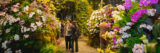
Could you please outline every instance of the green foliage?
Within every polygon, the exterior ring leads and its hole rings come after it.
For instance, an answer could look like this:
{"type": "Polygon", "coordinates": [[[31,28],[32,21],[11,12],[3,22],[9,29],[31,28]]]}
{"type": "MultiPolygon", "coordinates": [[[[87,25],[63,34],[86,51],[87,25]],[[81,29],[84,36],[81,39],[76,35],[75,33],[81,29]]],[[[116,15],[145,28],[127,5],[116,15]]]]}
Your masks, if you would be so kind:
{"type": "Polygon", "coordinates": [[[83,34],[87,34],[87,22],[85,22],[89,19],[90,15],[92,12],[93,11],[91,6],[87,0],[63,0],[65,1],[61,0],[56,0],[54,4],[57,9],[56,8],[57,16],[57,17],[61,19],[61,20],[65,20],[68,15],[73,16],[71,18],[72,20],[76,20],[78,23],[80,29],[82,33],[83,34]]]}
{"type": "Polygon", "coordinates": [[[160,33],[160,24],[159,23],[155,23],[153,26],[153,28],[152,32],[154,36],[154,39],[157,39],[159,37],[160,33]]]}
{"type": "Polygon", "coordinates": [[[123,17],[122,20],[121,20],[118,22],[120,26],[121,25],[122,27],[125,26],[127,22],[131,21],[130,15],[129,17],[127,14],[123,14],[125,15],[121,17],[123,17]]]}
{"type": "MultiPolygon", "coordinates": [[[[120,16],[123,17],[122,20],[121,20],[118,22],[122,27],[126,25],[126,23],[131,21],[131,16],[129,16],[133,14],[140,9],[139,4],[140,3],[132,2],[133,6],[130,10],[125,12],[126,13],[120,13],[125,15],[120,16]]],[[[139,23],[139,22],[138,21],[138,23],[139,23]]]]}
{"type": "Polygon", "coordinates": [[[47,44],[44,46],[42,46],[42,50],[41,48],[40,53],[63,53],[65,51],[61,50],[59,49],[61,48],[58,48],[52,44],[47,44]]]}
{"type": "Polygon", "coordinates": [[[88,32],[87,28],[87,24],[88,22],[87,21],[89,18],[92,11],[91,7],[90,6],[87,1],[80,1],[76,3],[76,19],[78,23],[80,29],[83,35],[84,33],[86,35],[88,33],[87,30],[88,32]]]}
{"type": "Polygon", "coordinates": [[[123,42],[126,42],[126,45],[128,49],[129,53],[132,52],[132,48],[134,47],[134,44],[138,44],[142,42],[138,39],[140,38],[132,37],[130,37],[128,38],[123,42]]]}

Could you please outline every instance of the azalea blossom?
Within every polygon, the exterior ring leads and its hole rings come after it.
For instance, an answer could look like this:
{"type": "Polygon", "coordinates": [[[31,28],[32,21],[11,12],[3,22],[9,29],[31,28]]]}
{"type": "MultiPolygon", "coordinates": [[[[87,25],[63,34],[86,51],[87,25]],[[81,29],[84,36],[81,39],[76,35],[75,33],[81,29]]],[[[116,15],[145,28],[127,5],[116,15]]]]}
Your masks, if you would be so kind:
{"type": "Polygon", "coordinates": [[[120,29],[119,27],[113,27],[113,29],[117,30],[121,30],[120,29]]]}
{"type": "Polygon", "coordinates": [[[143,44],[135,44],[133,50],[132,48],[133,53],[146,53],[144,52],[145,48],[144,50],[145,45],[143,44]]]}
{"type": "Polygon", "coordinates": [[[0,12],[0,16],[5,16],[6,13],[1,11],[0,12]]]}
{"type": "Polygon", "coordinates": [[[13,12],[18,12],[19,11],[19,7],[20,3],[16,3],[18,4],[12,6],[11,9],[13,12]]]}
{"type": "Polygon", "coordinates": [[[12,53],[11,48],[9,48],[5,51],[3,52],[5,53],[12,53]]]}
{"type": "Polygon", "coordinates": [[[8,4],[8,2],[7,1],[3,1],[1,2],[0,3],[0,4],[4,6],[8,4]]]}
{"type": "Polygon", "coordinates": [[[59,44],[62,42],[59,40],[55,41],[59,44]]]}
{"type": "Polygon", "coordinates": [[[111,23],[107,23],[107,27],[110,28],[111,27],[111,23]]]}
{"type": "Polygon", "coordinates": [[[40,22],[36,22],[37,26],[41,26],[42,24],[42,22],[38,21],[40,22]]]}
{"type": "Polygon", "coordinates": [[[29,36],[30,35],[26,34],[25,33],[24,38],[29,38],[29,36]]]}
{"type": "Polygon", "coordinates": [[[147,14],[150,16],[154,16],[156,12],[156,9],[148,9],[147,14]]]}
{"type": "Polygon", "coordinates": [[[42,14],[42,11],[38,9],[37,12],[38,14],[42,14]]]}
{"type": "Polygon", "coordinates": [[[4,41],[3,43],[2,41],[2,48],[5,49],[7,48],[7,45],[5,45],[9,42],[8,41],[4,41]]]}
{"type": "Polygon", "coordinates": [[[132,27],[129,26],[125,26],[123,27],[119,30],[126,31],[132,27]]]}
{"type": "Polygon", "coordinates": [[[107,33],[109,34],[107,35],[115,35],[115,32],[111,31],[107,33]]]}
{"type": "Polygon", "coordinates": [[[41,17],[43,22],[47,21],[46,20],[46,17],[42,16],[41,17]]]}
{"type": "Polygon", "coordinates": [[[153,27],[151,25],[147,25],[147,29],[150,31],[151,31],[153,27]]]}
{"type": "Polygon", "coordinates": [[[3,9],[4,12],[7,12],[8,10],[8,8],[3,9]]]}
{"type": "Polygon", "coordinates": [[[35,13],[36,12],[32,12],[29,14],[29,18],[32,18],[35,13]]]}
{"type": "Polygon", "coordinates": [[[116,43],[116,37],[112,37],[113,43],[114,46],[116,43]]]}
{"type": "Polygon", "coordinates": [[[147,27],[147,25],[145,24],[141,24],[139,28],[147,27]]]}
{"type": "Polygon", "coordinates": [[[123,34],[122,38],[124,39],[130,37],[131,35],[132,34],[124,33],[123,34]]]}
{"type": "Polygon", "coordinates": [[[3,26],[6,26],[7,22],[8,21],[4,21],[3,26]]]}
{"type": "Polygon", "coordinates": [[[10,28],[8,29],[6,29],[6,33],[8,33],[12,30],[10,28]]]}
{"type": "Polygon", "coordinates": [[[35,23],[31,23],[30,27],[32,27],[31,31],[32,30],[33,31],[37,30],[37,25],[36,27],[35,23]]]}
{"type": "Polygon", "coordinates": [[[17,34],[15,34],[14,39],[16,41],[20,39],[19,35],[17,34]]]}
{"type": "Polygon", "coordinates": [[[15,18],[12,16],[7,14],[6,17],[6,18],[10,25],[12,25],[12,23],[14,23],[20,20],[20,18],[15,18]]]}
{"type": "Polygon", "coordinates": [[[28,11],[29,10],[29,6],[25,6],[27,7],[24,7],[24,11],[28,11]]]}
{"type": "Polygon", "coordinates": [[[21,32],[24,33],[30,31],[32,29],[22,26],[21,27],[21,32]]]}
{"type": "Polygon", "coordinates": [[[118,5],[117,7],[119,11],[121,10],[125,10],[125,7],[122,5],[118,5]]]}
{"type": "Polygon", "coordinates": [[[151,25],[141,24],[139,28],[145,28],[149,30],[150,31],[151,31],[153,27],[151,25]]]}
{"type": "Polygon", "coordinates": [[[22,25],[26,22],[23,20],[18,23],[21,25],[22,25]]]}
{"type": "Polygon", "coordinates": [[[125,25],[132,26],[134,24],[131,22],[129,22],[125,25]]]}
{"type": "Polygon", "coordinates": [[[120,38],[118,40],[117,38],[116,44],[119,44],[123,42],[123,40],[124,39],[120,38]]]}
{"type": "Polygon", "coordinates": [[[43,9],[48,12],[49,11],[49,7],[47,6],[43,9]]]}
{"type": "Polygon", "coordinates": [[[115,21],[115,22],[119,20],[122,20],[122,17],[116,14],[113,14],[112,17],[114,17],[115,21]]]}
{"type": "Polygon", "coordinates": [[[113,10],[112,15],[116,14],[120,14],[119,13],[118,11],[114,11],[113,10]]]}
{"type": "Polygon", "coordinates": [[[15,53],[22,53],[20,49],[18,50],[16,50],[15,53]]]}

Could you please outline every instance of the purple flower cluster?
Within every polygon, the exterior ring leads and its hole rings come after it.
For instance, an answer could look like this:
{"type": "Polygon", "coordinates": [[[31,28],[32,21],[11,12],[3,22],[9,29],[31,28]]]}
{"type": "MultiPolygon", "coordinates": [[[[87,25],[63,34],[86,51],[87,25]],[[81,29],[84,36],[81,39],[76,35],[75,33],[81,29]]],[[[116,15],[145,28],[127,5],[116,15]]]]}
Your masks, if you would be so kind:
{"type": "Polygon", "coordinates": [[[145,6],[154,5],[152,4],[157,4],[158,2],[158,0],[140,0],[140,6],[139,4],[140,7],[144,5],[145,6]]]}
{"type": "Polygon", "coordinates": [[[113,41],[113,45],[117,44],[116,43],[116,37],[112,37],[113,41]]]}
{"type": "Polygon", "coordinates": [[[131,22],[134,23],[138,21],[142,16],[143,14],[147,13],[147,9],[141,9],[132,15],[131,16],[131,22]]]}
{"type": "Polygon", "coordinates": [[[118,27],[114,27],[112,28],[119,31],[121,29],[118,27]]]}
{"type": "Polygon", "coordinates": [[[125,0],[125,3],[122,5],[128,10],[134,6],[131,4],[131,0],[125,0]]]}

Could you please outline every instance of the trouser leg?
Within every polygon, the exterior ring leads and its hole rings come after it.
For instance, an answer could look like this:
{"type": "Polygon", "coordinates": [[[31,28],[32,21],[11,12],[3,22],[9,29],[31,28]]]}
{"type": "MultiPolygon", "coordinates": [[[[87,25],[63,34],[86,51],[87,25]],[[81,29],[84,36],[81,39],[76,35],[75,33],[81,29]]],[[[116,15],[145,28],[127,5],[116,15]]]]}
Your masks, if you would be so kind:
{"type": "Polygon", "coordinates": [[[68,37],[66,35],[65,39],[66,43],[66,49],[68,49],[68,37]]]}
{"type": "Polygon", "coordinates": [[[69,49],[73,48],[72,47],[71,37],[69,37],[69,49]]]}
{"type": "Polygon", "coordinates": [[[72,40],[72,51],[70,52],[74,52],[74,40],[72,40]]]}
{"type": "Polygon", "coordinates": [[[76,52],[78,52],[78,39],[76,39],[75,42],[76,46],[75,44],[76,48],[76,52]]]}

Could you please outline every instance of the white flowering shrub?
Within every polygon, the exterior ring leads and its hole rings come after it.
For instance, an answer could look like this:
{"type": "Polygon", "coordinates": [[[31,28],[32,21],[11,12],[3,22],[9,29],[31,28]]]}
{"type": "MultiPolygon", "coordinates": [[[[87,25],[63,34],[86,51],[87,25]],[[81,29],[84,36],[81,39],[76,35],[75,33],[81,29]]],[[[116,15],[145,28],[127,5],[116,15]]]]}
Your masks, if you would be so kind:
{"type": "Polygon", "coordinates": [[[0,44],[1,42],[0,46],[1,48],[0,53],[10,53],[14,52],[18,53],[25,52],[39,52],[39,51],[35,51],[35,49],[39,49],[40,50],[41,47],[38,46],[43,46],[44,44],[51,43],[56,43],[56,37],[57,37],[60,26],[58,19],[55,16],[54,10],[55,10],[53,3],[54,2],[35,0],[1,0],[0,3],[0,44]]]}

